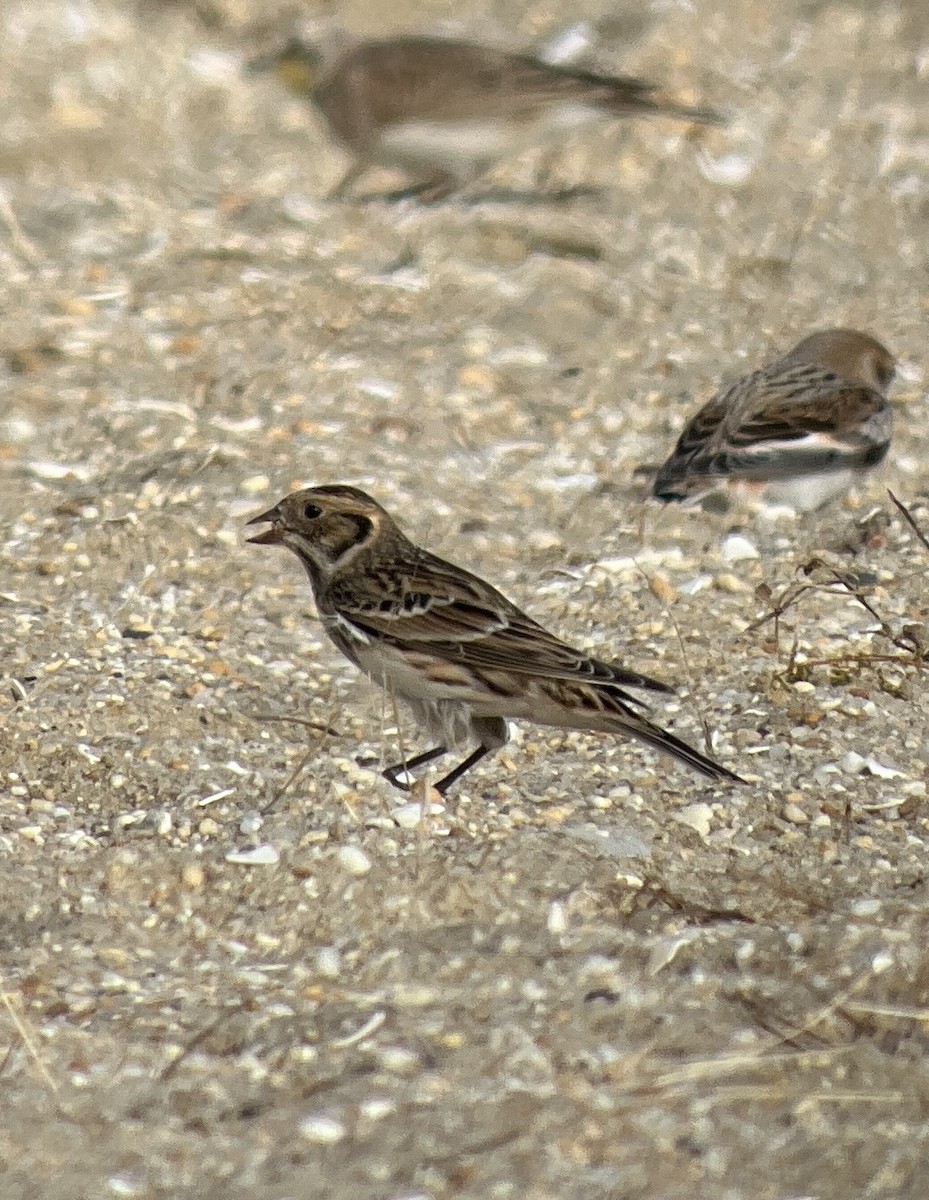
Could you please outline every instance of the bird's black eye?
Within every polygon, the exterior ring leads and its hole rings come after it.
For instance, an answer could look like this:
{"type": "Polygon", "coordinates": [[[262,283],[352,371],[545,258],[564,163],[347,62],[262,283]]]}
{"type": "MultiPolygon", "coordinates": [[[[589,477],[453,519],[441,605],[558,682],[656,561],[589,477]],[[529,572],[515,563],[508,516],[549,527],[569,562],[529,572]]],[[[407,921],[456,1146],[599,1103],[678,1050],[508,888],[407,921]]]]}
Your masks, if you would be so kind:
{"type": "Polygon", "coordinates": [[[304,508],[303,513],[304,517],[309,520],[313,520],[319,517],[322,513],[322,509],[317,505],[309,503],[304,508]]]}

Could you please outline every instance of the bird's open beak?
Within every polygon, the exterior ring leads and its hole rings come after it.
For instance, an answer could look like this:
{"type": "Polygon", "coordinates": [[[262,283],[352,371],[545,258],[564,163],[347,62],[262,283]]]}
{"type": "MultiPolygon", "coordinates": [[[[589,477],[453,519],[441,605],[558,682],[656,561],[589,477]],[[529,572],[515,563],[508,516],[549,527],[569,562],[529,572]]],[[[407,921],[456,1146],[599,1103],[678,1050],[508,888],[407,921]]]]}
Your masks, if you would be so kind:
{"type": "Polygon", "coordinates": [[[250,544],[269,545],[280,544],[283,540],[283,534],[279,524],[279,517],[278,506],[275,507],[260,515],[251,518],[246,524],[251,525],[267,522],[271,522],[271,527],[247,539],[250,544]]]}

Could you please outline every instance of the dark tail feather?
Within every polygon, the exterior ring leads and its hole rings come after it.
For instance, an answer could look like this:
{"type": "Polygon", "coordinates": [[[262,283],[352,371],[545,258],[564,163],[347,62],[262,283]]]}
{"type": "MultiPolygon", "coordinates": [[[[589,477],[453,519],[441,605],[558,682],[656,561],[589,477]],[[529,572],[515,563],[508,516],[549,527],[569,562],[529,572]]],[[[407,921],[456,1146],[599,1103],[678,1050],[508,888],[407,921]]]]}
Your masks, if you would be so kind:
{"type": "Polygon", "coordinates": [[[622,689],[626,687],[632,687],[668,695],[674,695],[676,690],[673,686],[638,672],[616,666],[612,664],[606,664],[611,670],[611,675],[607,681],[596,680],[598,685],[608,690],[615,684],[617,692],[623,700],[642,705],[642,701],[627,695],[622,689]]]}
{"type": "Polygon", "coordinates": [[[671,733],[640,718],[639,722],[625,724],[622,732],[627,732],[646,744],[671,755],[708,778],[725,780],[735,783],[746,783],[741,777],[702,753],[671,733]]]}
{"type": "Polygon", "coordinates": [[[665,503],[682,503],[690,498],[690,494],[684,490],[674,490],[672,485],[666,485],[659,488],[656,486],[652,492],[653,498],[665,503]]]}
{"type": "Polygon", "coordinates": [[[602,108],[620,113],[626,112],[672,117],[700,124],[718,126],[726,125],[726,117],[716,109],[700,106],[690,106],[678,103],[663,96],[654,85],[635,80],[615,80],[600,102],[602,108]]]}
{"type": "Polygon", "coordinates": [[[651,486],[651,493],[654,498],[665,503],[676,502],[682,502],[690,498],[693,493],[683,485],[683,476],[674,475],[670,473],[660,473],[655,476],[651,486]]]}
{"type": "Polygon", "coordinates": [[[709,459],[695,455],[685,456],[674,453],[655,473],[650,489],[652,497],[666,503],[695,501],[727,480],[729,472],[721,465],[719,455],[709,459]]]}
{"type": "Polygon", "coordinates": [[[721,127],[727,123],[725,116],[718,110],[706,107],[696,107],[661,101],[654,101],[654,114],[674,117],[697,124],[721,127]]]}

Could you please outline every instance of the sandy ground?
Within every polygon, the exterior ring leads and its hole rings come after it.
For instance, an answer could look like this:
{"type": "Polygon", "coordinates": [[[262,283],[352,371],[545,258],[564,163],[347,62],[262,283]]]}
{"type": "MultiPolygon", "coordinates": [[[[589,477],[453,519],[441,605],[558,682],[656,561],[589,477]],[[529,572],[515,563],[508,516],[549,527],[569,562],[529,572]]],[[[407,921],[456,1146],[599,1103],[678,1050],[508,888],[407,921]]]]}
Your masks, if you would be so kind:
{"type": "MultiPolygon", "coordinates": [[[[0,1162],[2,1198],[181,1197],[284,1198],[923,1198],[929,1188],[927,860],[926,550],[888,499],[888,484],[927,530],[924,373],[929,255],[929,35],[924,4],[737,0],[571,7],[593,21],[592,62],[641,74],[731,112],[730,127],[696,137],[668,122],[607,127],[526,153],[458,199],[431,208],[326,202],[344,161],[308,108],[240,68],[276,29],[280,7],[247,0],[131,4],[130,0],[7,0],[0,16],[0,713],[0,1162]],[[562,635],[682,687],[655,717],[735,766],[750,784],[716,789],[637,745],[529,727],[427,816],[376,773],[417,735],[323,640],[306,583],[291,556],[244,545],[243,521],[301,482],[365,485],[418,541],[479,571],[562,635]],[[831,323],[873,331],[901,358],[894,450],[881,476],[820,515],[662,510],[643,504],[634,466],[662,457],[687,413],[720,382],[831,323]],[[580,183],[600,190],[559,205],[543,194],[580,183]]],[[[550,5],[358,3],[340,10],[353,29],[433,28],[444,19],[515,45],[541,44],[567,23],[550,5]]]]}

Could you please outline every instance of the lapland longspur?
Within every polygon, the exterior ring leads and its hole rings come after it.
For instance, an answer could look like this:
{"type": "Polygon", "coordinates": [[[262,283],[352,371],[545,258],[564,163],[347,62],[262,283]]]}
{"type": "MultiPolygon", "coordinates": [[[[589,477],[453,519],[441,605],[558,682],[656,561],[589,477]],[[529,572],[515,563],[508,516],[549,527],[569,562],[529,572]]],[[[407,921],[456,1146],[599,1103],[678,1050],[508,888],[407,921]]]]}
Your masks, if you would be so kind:
{"type": "Polygon", "coordinates": [[[721,124],[720,114],[706,108],[692,108],[664,98],[655,86],[637,79],[601,75],[549,64],[540,59],[466,41],[411,35],[355,43],[332,56],[294,37],[276,54],[252,60],[251,70],[271,69],[290,89],[310,99],[329,124],[332,132],[354,161],[332,195],[341,196],[369,168],[376,165],[407,172],[423,201],[437,200],[486,172],[495,163],[546,136],[608,116],[665,116],[703,124],[721,124]]]}
{"type": "Polygon", "coordinates": [[[711,779],[741,782],[738,776],[635,711],[645,706],[625,689],[630,687],[670,694],[670,686],[616,664],[590,657],[552,635],[479,577],[414,545],[379,504],[358,488],[336,485],[299,490],[248,523],[270,526],[249,540],[262,545],[282,544],[296,555],[308,574],[324,627],[337,648],[370,678],[408,703],[437,745],[384,771],[389,781],[402,788],[401,775],[446,753],[453,746],[477,743],[476,748],[436,784],[442,794],[479,760],[507,742],[506,718],[524,719],[544,725],[628,735],[667,753],[711,779]]]}
{"type": "Polygon", "coordinates": [[[847,329],[832,329],[810,334],[781,359],[740,378],[714,396],[686,425],[673,451],[653,480],[652,494],[664,502],[695,500],[729,482],[754,485],[768,497],[806,511],[820,507],[849,487],[856,478],[881,462],[889,450],[893,414],[886,397],[895,375],[895,357],[869,334],[847,329]]]}

